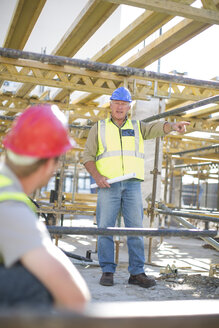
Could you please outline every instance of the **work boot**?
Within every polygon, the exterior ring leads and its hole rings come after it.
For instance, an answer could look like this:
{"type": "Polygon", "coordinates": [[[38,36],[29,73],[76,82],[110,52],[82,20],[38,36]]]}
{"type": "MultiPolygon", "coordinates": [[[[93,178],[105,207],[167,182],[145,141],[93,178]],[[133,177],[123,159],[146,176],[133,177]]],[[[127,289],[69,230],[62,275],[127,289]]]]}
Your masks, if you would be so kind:
{"type": "Polygon", "coordinates": [[[104,272],[101,277],[100,282],[101,285],[106,286],[112,286],[113,284],[113,273],[109,272],[104,272]]]}
{"type": "Polygon", "coordinates": [[[154,279],[147,277],[148,276],[144,273],[141,273],[137,275],[130,275],[128,282],[130,284],[138,285],[144,288],[148,288],[156,285],[156,283],[154,279]]]}

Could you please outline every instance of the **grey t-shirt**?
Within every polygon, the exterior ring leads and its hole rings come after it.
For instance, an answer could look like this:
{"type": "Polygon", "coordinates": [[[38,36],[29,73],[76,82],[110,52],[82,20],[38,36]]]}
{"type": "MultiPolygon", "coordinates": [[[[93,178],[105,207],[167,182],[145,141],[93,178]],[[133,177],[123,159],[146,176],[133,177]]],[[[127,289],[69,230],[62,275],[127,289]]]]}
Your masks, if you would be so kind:
{"type": "MultiPolygon", "coordinates": [[[[40,222],[35,214],[25,203],[11,200],[0,202],[0,263],[3,263],[6,267],[10,267],[18,261],[26,253],[34,249],[52,242],[46,227],[43,222],[40,222]]],[[[13,181],[13,185],[10,187],[10,191],[17,192],[23,192],[20,182],[10,169],[3,163],[0,166],[0,174],[9,177],[13,181]]]]}

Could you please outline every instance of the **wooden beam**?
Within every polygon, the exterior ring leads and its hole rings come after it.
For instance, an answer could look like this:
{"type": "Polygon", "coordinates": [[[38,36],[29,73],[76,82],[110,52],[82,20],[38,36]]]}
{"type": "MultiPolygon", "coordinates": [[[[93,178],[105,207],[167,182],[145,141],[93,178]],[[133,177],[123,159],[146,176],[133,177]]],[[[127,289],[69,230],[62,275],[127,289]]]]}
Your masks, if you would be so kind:
{"type": "Polygon", "coordinates": [[[116,61],[117,59],[121,57],[131,49],[144,40],[173,18],[173,16],[159,13],[155,13],[151,11],[146,11],[139,16],[136,20],[129,25],[108,43],[95,55],[90,60],[101,62],[112,63],[116,61]]]}
{"type": "MultiPolygon", "coordinates": [[[[124,83],[124,77],[121,75],[123,71],[128,73],[129,68],[118,67],[121,74],[117,74],[117,66],[99,63],[92,63],[98,65],[97,69],[102,68],[109,71],[103,72],[90,71],[65,65],[64,66],[42,63],[35,60],[11,59],[13,58],[0,57],[0,64],[2,68],[0,74],[0,78],[23,83],[29,82],[35,85],[45,85],[60,88],[65,88],[69,90],[75,90],[98,93],[100,95],[105,94],[110,95],[114,89],[120,86],[124,83]],[[19,70],[17,68],[18,66],[26,68],[19,70]],[[110,71],[115,70],[115,73],[110,71]]],[[[168,96],[168,88],[170,82],[173,90],[171,97],[191,100],[193,101],[205,98],[205,90],[208,89],[211,96],[218,95],[219,83],[215,81],[209,81],[186,78],[179,77],[174,75],[158,73],[130,68],[130,76],[126,78],[127,83],[130,90],[133,94],[133,99],[140,99],[145,100],[147,95],[154,95],[154,81],[157,80],[159,93],[164,96],[168,96]],[[200,90],[198,96],[183,94],[180,93],[179,85],[186,85],[192,85],[200,90]],[[163,88],[166,83],[165,90],[163,88]]],[[[50,58],[59,58],[56,56],[50,56],[46,55],[45,59],[48,63],[50,58]]],[[[30,53],[34,56],[39,54],[30,53]]],[[[19,95],[17,91],[16,97],[19,95]]],[[[26,54],[26,52],[21,53],[26,54]]]]}
{"type": "MultiPolygon", "coordinates": [[[[163,36],[158,37],[155,41],[152,42],[146,47],[130,58],[126,61],[121,64],[121,66],[127,66],[143,68],[149,65],[160,58],[184,43],[196,35],[208,28],[210,25],[194,22],[189,20],[185,20],[181,25],[177,24],[176,26],[171,29],[163,36]]],[[[157,20],[158,27],[159,25],[159,19],[167,19],[168,16],[160,13],[153,13],[149,12],[148,17],[146,13],[141,16],[129,26],[126,29],[126,33],[121,32],[117,37],[112,40],[97,54],[92,58],[92,60],[104,62],[107,60],[112,60],[111,48],[115,53],[115,57],[117,60],[117,48],[121,50],[121,54],[123,54],[123,47],[116,42],[124,43],[130,50],[128,43],[127,45],[126,37],[130,40],[135,39],[135,35],[128,37],[129,30],[133,23],[136,34],[139,33],[137,28],[139,23],[142,21],[142,26],[147,26],[148,21],[153,17],[153,20],[157,20]],[[147,20],[143,22],[142,18],[147,16],[147,20]]],[[[76,101],[78,103],[84,103],[89,102],[95,99],[98,95],[93,94],[79,97],[76,101]]],[[[146,37],[149,36],[146,29],[145,33],[146,37]]],[[[143,30],[140,24],[139,28],[143,30]]],[[[186,2],[187,3],[191,3],[194,1],[186,2]]]]}
{"type": "Polygon", "coordinates": [[[47,0],[19,0],[13,14],[7,34],[6,38],[3,44],[3,47],[17,49],[22,50],[24,47],[32,31],[41,12],[47,0]]]}
{"type": "MultiPolygon", "coordinates": [[[[80,13],[66,33],[62,38],[56,47],[52,52],[52,54],[66,56],[70,57],[74,56],[77,52],[87,41],[113,12],[115,11],[118,5],[110,3],[104,3],[100,0],[90,0],[84,8],[80,13]]],[[[17,96],[27,96],[34,88],[36,86],[30,83],[26,83],[21,86],[17,92],[17,96]]],[[[66,91],[65,96],[66,98],[66,91]]]]}
{"type": "MultiPolygon", "coordinates": [[[[186,164],[191,164],[200,163],[204,163],[206,162],[206,158],[196,157],[197,156],[191,157],[186,157],[180,156],[180,158],[176,155],[171,155],[172,158],[176,159],[180,159],[181,162],[181,160],[186,164]]],[[[212,164],[218,164],[219,162],[219,160],[215,159],[211,159],[212,164]]]]}
{"type": "MultiPolygon", "coordinates": [[[[161,27],[173,18],[173,16],[161,13],[147,11],[141,15],[134,21],[129,25],[107,44],[95,55],[90,59],[94,61],[112,63],[115,61],[143,40],[150,36],[150,35],[161,27]]],[[[92,94],[79,97],[74,101],[77,103],[88,103],[92,101],[99,96],[95,94],[92,94]]],[[[175,2],[181,2],[189,4],[193,3],[195,1],[185,0],[178,0],[175,2]]],[[[64,95],[61,91],[60,93],[64,95]]]]}
{"type": "Polygon", "coordinates": [[[216,143],[216,145],[219,141],[219,140],[211,138],[203,138],[191,136],[183,135],[182,135],[169,134],[164,137],[164,141],[166,139],[171,139],[169,140],[173,139],[178,140],[176,139],[183,140],[185,142],[187,142],[187,140],[190,140],[196,143],[196,142],[200,142],[200,143],[204,142],[205,143],[216,143]]]}
{"type": "Polygon", "coordinates": [[[185,19],[166,32],[158,38],[145,47],[120,65],[125,66],[129,66],[134,67],[143,68],[151,64],[155,61],[162,57],[186,42],[199,33],[210,27],[210,24],[198,22],[193,21],[189,19],[185,19]]]}
{"type": "MultiPolygon", "coordinates": [[[[22,50],[24,47],[32,31],[41,12],[47,0],[18,0],[9,27],[5,40],[3,44],[3,47],[22,50]]],[[[3,83],[5,81],[0,81],[0,88],[3,83]]]]}
{"type": "MultiPolygon", "coordinates": [[[[149,11],[147,10],[134,21],[129,25],[107,44],[95,55],[90,59],[93,61],[112,63],[126,53],[131,49],[151,35],[172,19],[174,16],[167,14],[160,13],[149,11]]],[[[188,4],[195,2],[191,0],[178,0],[175,2],[185,2],[188,4]]]]}
{"type": "Polygon", "coordinates": [[[142,0],[102,0],[118,4],[124,4],[128,5],[142,8],[150,10],[157,12],[167,13],[174,16],[180,16],[191,19],[197,21],[210,24],[219,24],[219,15],[218,11],[192,7],[181,3],[176,3],[175,1],[163,0],[146,0],[148,1],[142,0]]]}
{"type": "MultiPolygon", "coordinates": [[[[15,113],[23,111],[27,106],[34,103],[35,104],[45,103],[45,99],[40,97],[39,98],[33,97],[25,98],[17,97],[13,95],[3,93],[1,94],[0,95],[0,110],[7,111],[15,112],[15,113]]],[[[102,116],[103,115],[109,111],[111,109],[104,107],[100,107],[92,105],[92,106],[87,105],[85,106],[72,103],[62,103],[55,101],[47,100],[46,102],[50,104],[58,104],[59,108],[62,110],[71,112],[72,111],[79,114],[81,113],[84,114],[88,112],[94,112],[102,113],[102,116]]]]}
{"type": "Polygon", "coordinates": [[[215,113],[219,112],[219,103],[218,105],[207,107],[209,108],[197,109],[198,110],[190,113],[185,114],[184,117],[184,118],[188,119],[187,118],[193,117],[200,118],[205,118],[214,113],[215,113]]]}
{"type": "Polygon", "coordinates": [[[104,2],[101,0],[90,0],[82,10],[58,44],[52,52],[52,54],[62,56],[73,57],[78,51],[87,41],[98,29],[109,17],[117,8],[120,5],[104,2]]]}
{"type": "Polygon", "coordinates": [[[183,115],[179,116],[171,116],[170,121],[174,122],[178,122],[184,120],[186,120],[190,122],[190,124],[187,128],[188,133],[189,132],[193,132],[195,131],[204,132],[215,133],[215,132],[218,127],[218,121],[212,121],[208,119],[192,118],[187,119],[183,117],[183,115]]]}
{"type": "Polygon", "coordinates": [[[217,0],[201,0],[203,7],[204,8],[206,9],[217,10],[217,8],[216,1],[218,5],[219,1],[217,0]]]}

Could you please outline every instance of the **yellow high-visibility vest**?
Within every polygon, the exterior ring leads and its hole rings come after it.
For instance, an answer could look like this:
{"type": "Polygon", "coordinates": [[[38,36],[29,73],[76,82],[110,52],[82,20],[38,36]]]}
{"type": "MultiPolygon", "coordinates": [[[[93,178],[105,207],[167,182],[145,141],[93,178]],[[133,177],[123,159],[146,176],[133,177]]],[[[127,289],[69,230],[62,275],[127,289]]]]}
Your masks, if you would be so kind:
{"type": "Polygon", "coordinates": [[[36,210],[36,208],[32,201],[31,201],[25,193],[21,192],[17,192],[5,191],[1,191],[1,188],[4,188],[9,186],[13,184],[13,181],[9,178],[3,175],[0,175],[0,202],[6,201],[8,200],[12,200],[25,203],[31,210],[35,212],[36,210]]]}
{"type": "Polygon", "coordinates": [[[96,155],[96,167],[100,174],[105,176],[109,178],[109,179],[125,175],[131,173],[136,172],[136,179],[144,180],[144,144],[142,135],[140,129],[140,125],[139,121],[133,120],[127,120],[123,127],[118,128],[110,119],[98,121],[98,151],[96,155]]]}

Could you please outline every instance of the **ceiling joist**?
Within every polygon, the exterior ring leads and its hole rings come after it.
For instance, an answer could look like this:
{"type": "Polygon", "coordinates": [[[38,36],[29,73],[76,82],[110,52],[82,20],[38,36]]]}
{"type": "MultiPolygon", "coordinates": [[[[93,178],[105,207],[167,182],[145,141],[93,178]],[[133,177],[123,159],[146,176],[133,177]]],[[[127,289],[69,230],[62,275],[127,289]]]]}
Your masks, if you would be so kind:
{"type": "Polygon", "coordinates": [[[182,3],[176,3],[175,1],[163,0],[146,0],[148,1],[142,0],[103,0],[105,1],[117,4],[124,4],[133,6],[154,11],[158,12],[172,14],[170,15],[185,17],[197,21],[212,24],[219,24],[219,12],[212,10],[200,8],[196,8],[182,3]]]}

